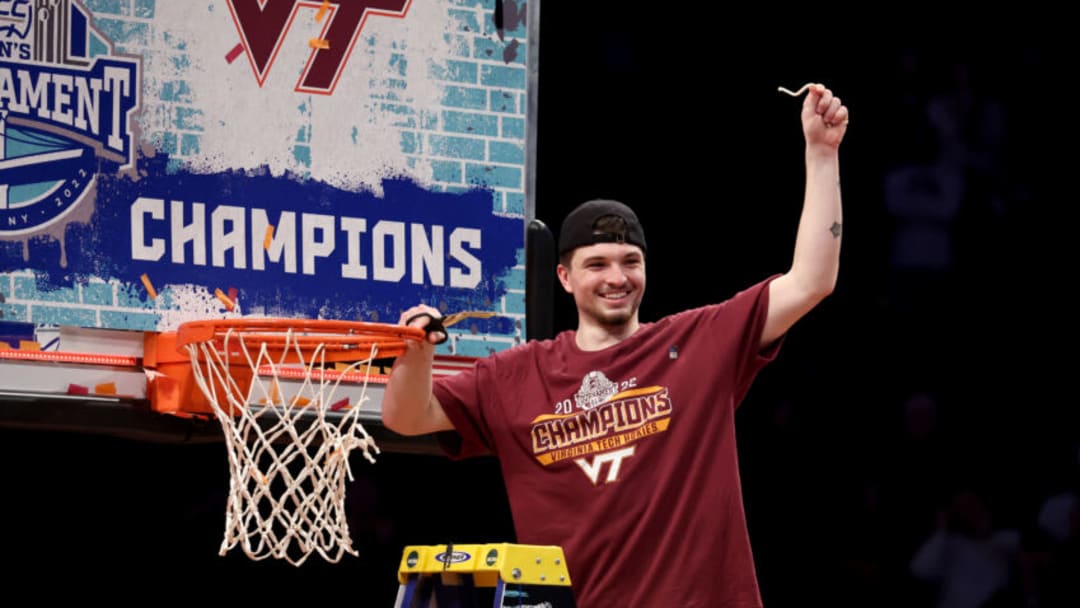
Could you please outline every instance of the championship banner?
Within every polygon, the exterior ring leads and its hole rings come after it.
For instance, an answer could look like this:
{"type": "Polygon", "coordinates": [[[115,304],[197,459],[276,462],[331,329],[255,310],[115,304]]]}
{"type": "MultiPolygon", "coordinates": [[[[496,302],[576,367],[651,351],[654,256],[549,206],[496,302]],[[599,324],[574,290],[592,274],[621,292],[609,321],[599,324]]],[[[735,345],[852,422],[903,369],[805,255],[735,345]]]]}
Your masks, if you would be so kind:
{"type": "Polygon", "coordinates": [[[526,200],[527,44],[524,0],[208,0],[0,0],[0,322],[159,331],[174,329],[184,321],[249,315],[396,322],[401,311],[421,301],[449,313],[466,310],[494,311],[492,318],[470,320],[470,328],[439,348],[458,355],[487,355],[524,339],[524,227],[533,210],[526,200]]]}

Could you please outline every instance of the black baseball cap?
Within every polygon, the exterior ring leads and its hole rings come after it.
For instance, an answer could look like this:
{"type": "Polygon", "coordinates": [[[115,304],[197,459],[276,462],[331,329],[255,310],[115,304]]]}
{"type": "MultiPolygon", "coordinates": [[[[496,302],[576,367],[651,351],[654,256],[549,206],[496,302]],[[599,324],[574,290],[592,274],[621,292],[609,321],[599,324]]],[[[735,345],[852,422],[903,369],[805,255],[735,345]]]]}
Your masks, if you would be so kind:
{"type": "Polygon", "coordinates": [[[559,235],[559,256],[579,247],[598,243],[613,242],[636,245],[645,251],[646,247],[643,229],[634,211],[626,205],[618,201],[607,199],[594,199],[581,204],[566,216],[562,224],[559,235]],[[624,227],[622,231],[600,230],[596,228],[597,220],[611,216],[622,218],[624,227]]]}

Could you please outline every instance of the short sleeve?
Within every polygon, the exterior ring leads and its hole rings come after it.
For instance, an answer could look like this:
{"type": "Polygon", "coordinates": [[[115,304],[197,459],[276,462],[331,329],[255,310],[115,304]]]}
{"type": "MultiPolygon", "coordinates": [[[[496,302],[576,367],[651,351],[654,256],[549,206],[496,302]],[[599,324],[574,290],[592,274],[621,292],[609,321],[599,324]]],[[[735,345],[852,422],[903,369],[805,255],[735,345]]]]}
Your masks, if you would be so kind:
{"type": "Polygon", "coordinates": [[[450,421],[455,427],[454,431],[441,432],[436,435],[436,439],[445,453],[451,458],[458,459],[484,455],[494,453],[491,431],[484,414],[486,395],[481,388],[485,386],[483,378],[491,373],[489,360],[481,359],[476,362],[473,367],[449,376],[436,377],[433,382],[433,392],[450,421]]]}
{"type": "Polygon", "coordinates": [[[767,319],[769,300],[769,284],[780,275],[773,275],[767,279],[733,296],[728,303],[744,314],[747,320],[746,329],[741,338],[733,393],[736,405],[742,401],[759,371],[776,358],[786,337],[782,336],[764,349],[759,346],[767,319]]]}

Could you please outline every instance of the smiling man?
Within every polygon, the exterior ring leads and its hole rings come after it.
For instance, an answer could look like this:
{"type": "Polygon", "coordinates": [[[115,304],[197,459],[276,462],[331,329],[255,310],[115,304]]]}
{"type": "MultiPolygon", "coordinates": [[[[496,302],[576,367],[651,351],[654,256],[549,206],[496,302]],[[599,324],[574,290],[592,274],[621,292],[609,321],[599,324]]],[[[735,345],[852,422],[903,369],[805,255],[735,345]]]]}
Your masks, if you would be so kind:
{"type": "MultiPolygon", "coordinates": [[[[635,211],[618,201],[593,199],[567,215],[560,230],[558,279],[577,304],[578,326],[549,340],[531,342],[480,360],[469,370],[432,381],[433,344],[444,337],[439,329],[430,330],[429,343],[413,344],[395,363],[381,406],[386,427],[406,435],[440,432],[440,441],[453,458],[492,452],[499,458],[519,543],[562,546],[579,608],[634,607],[660,608],[761,607],[761,603],[744,513],[735,441],[734,414],[758,372],[776,356],[785,333],[833,290],[837,278],[842,227],[838,149],[847,127],[848,110],[824,85],[810,85],[800,113],[806,145],[806,190],[791,267],[722,301],[643,324],[637,316],[646,285],[646,239],[635,211]]],[[[405,311],[400,322],[424,327],[440,313],[422,304],[405,311]]]]}

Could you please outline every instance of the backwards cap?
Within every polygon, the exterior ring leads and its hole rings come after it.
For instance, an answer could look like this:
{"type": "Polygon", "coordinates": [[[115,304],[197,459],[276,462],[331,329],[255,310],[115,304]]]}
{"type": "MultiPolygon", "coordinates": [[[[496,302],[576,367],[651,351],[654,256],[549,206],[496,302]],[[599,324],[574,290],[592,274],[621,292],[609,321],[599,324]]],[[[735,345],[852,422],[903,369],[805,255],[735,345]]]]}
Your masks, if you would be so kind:
{"type": "Polygon", "coordinates": [[[638,246],[645,252],[646,246],[643,229],[634,211],[626,205],[618,201],[605,199],[597,199],[584,202],[566,216],[561,227],[559,237],[559,256],[579,247],[600,243],[626,243],[638,246]],[[610,215],[624,220],[622,230],[597,229],[597,221],[610,215]]]}

